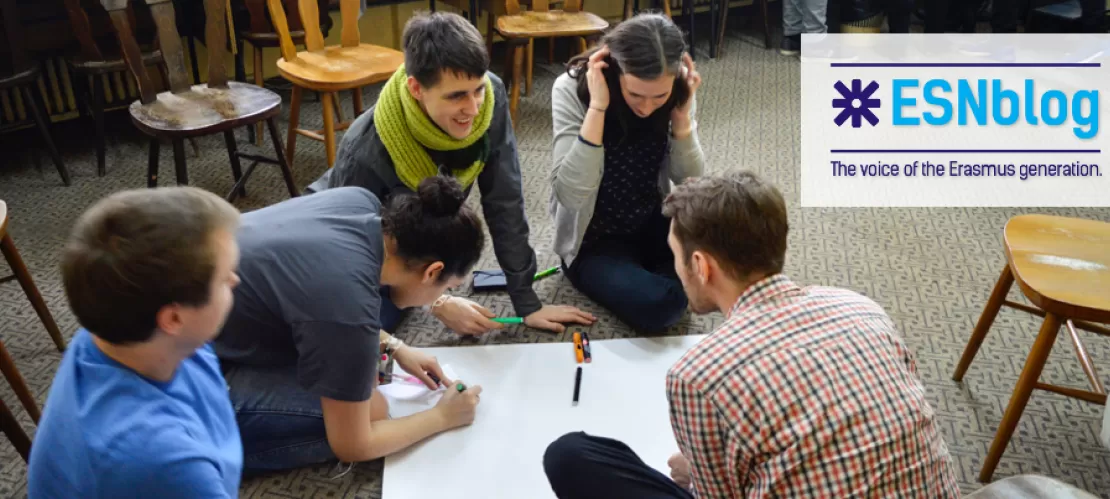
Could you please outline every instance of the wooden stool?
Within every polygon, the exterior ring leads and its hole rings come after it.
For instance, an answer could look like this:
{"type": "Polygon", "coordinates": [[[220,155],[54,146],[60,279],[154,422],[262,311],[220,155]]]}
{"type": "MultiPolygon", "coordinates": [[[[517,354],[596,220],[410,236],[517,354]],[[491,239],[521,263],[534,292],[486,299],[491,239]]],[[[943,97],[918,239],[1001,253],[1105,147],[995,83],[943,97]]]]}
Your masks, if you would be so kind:
{"type": "Polygon", "coordinates": [[[25,35],[18,12],[16,0],[0,0],[0,17],[3,23],[2,27],[10,58],[10,66],[0,63],[0,90],[13,89],[19,90],[25,114],[33,120],[44,143],[58,171],[64,185],[71,185],[70,175],[55,145],[50,128],[51,120],[44,100],[39,88],[39,78],[41,71],[39,65],[30,60],[24,46],[25,35]]]}
{"type": "Polygon", "coordinates": [[[281,0],[268,0],[268,5],[274,27],[279,34],[282,58],[277,62],[279,73],[294,85],[291,98],[286,155],[292,163],[295,153],[296,135],[300,134],[325,143],[328,168],[334,165],[337,147],[335,133],[348,128],[352,122],[337,123],[333,114],[338,102],[334,93],[351,89],[355,113],[352,121],[362,113],[362,87],[386,80],[404,63],[404,53],[390,48],[361,43],[358,25],[359,0],[340,0],[342,22],[341,45],[325,47],[319,25],[319,12],[315,1],[302,1],[298,3],[300,17],[305,31],[306,51],[298,53],[295,49],[281,0]],[[298,129],[302,89],[322,92],[323,132],[298,129]]]}
{"type": "Polygon", "coordinates": [[[1110,323],[1110,224],[1098,221],[1042,215],[1022,215],[1010,219],[1004,229],[1006,265],[973,332],[953,377],[960,382],[977,353],[1002,304],[1045,318],[1034,342],[979,476],[980,482],[989,482],[1034,389],[1041,389],[1102,405],[1107,402],[1106,392],[1076,332],[1077,328],[1110,337],[1110,330],[1094,323],[1110,323]],[[1094,391],[1079,390],[1039,382],[1039,378],[1061,325],[1065,325],[1083,368],[1094,391]],[[1034,307],[1006,300],[1007,293],[1015,281],[1034,307]]]}
{"type": "Polygon", "coordinates": [[[7,231],[8,219],[6,204],[0,199],[0,249],[13,272],[11,276],[0,278],[0,284],[17,279],[24,292],[59,351],[64,351],[65,343],[60,332],[19,253],[16,248],[10,235],[7,231]]]}
{"type": "Polygon", "coordinates": [[[517,111],[522,82],[522,73],[526,54],[528,59],[528,67],[531,67],[534,38],[579,37],[579,52],[586,52],[586,40],[582,37],[598,37],[610,26],[608,22],[594,14],[580,10],[581,6],[580,0],[565,0],[563,10],[550,10],[548,0],[532,0],[532,11],[522,11],[518,0],[506,0],[506,15],[497,17],[497,32],[508,41],[509,52],[512,58],[512,68],[510,109],[514,127],[518,120],[517,111]]]}
{"type": "Polygon", "coordinates": [[[259,162],[278,165],[291,197],[298,195],[289,164],[286,159],[274,119],[280,112],[281,99],[278,94],[260,87],[240,82],[228,82],[224,60],[228,41],[225,14],[226,0],[205,0],[207,30],[206,45],[209,51],[208,84],[191,85],[186,70],[180,36],[177,31],[173,4],[167,0],[147,0],[155,23],[170,83],[170,91],[156,93],[147,75],[126,12],[128,0],[100,0],[110,15],[130,70],[138,82],[141,98],[130,106],[132,122],[142,131],[151,137],[148,172],[148,187],[157,187],[160,140],[170,141],[173,147],[177,184],[188,185],[183,143],[186,138],[222,133],[227,147],[235,184],[227,196],[229,202],[246,193],[244,185],[259,162]],[[267,122],[277,159],[238,153],[233,130],[238,127],[252,125],[263,121],[267,122]],[[241,157],[252,161],[244,173],[240,167],[241,157]]]}
{"type": "MultiPolygon", "coordinates": [[[[8,220],[6,204],[0,199],[0,249],[15,274],[0,279],[0,283],[12,280],[18,280],[26,295],[59,351],[64,351],[65,343],[55,322],[31,277],[7,230],[8,220]]],[[[32,420],[37,424],[41,415],[35,400],[2,342],[0,342],[0,369],[32,420]]],[[[27,460],[30,449],[30,441],[6,406],[0,401],[0,431],[6,434],[22,457],[27,460]]]]}

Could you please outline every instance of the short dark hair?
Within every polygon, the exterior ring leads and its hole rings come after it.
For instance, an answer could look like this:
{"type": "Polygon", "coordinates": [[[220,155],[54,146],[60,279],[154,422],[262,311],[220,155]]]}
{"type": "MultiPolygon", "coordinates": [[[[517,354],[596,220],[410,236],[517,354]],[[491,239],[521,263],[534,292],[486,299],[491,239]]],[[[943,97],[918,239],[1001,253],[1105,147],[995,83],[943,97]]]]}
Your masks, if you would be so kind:
{"type": "Polygon", "coordinates": [[[672,230],[683,251],[684,261],[688,262],[694,251],[703,251],[714,256],[725,270],[737,279],[746,279],[757,274],[773,275],[781,272],[784,264],[789,226],[785,202],[779,190],[751,172],[741,171],[722,175],[693,178],[675,188],[664,202],[663,214],[672,219],[672,230]]]}
{"type": "Polygon", "coordinates": [[[478,261],[485,243],[485,236],[482,221],[472,209],[464,204],[466,195],[458,181],[451,177],[438,175],[423,179],[419,185],[416,193],[403,190],[391,196],[382,216],[382,231],[395,239],[398,256],[411,268],[429,264],[438,261],[443,262],[445,268],[438,279],[442,282],[451,276],[464,277],[478,261]]]}
{"type": "Polygon", "coordinates": [[[456,14],[444,12],[415,14],[406,24],[402,37],[406,73],[415,78],[423,87],[433,87],[439,83],[443,72],[447,70],[474,78],[481,78],[487,73],[490,63],[490,58],[484,41],[479,31],[466,19],[456,14]]]}
{"type": "Polygon", "coordinates": [[[95,335],[110,343],[124,345],[149,341],[157,327],[157,315],[164,306],[175,304],[198,307],[208,304],[211,284],[218,263],[212,236],[220,230],[236,231],[240,211],[217,195],[194,187],[166,187],[154,189],[137,189],[118,192],[95,203],[76,222],[65,245],[61,261],[62,279],[70,307],[81,325],[95,335]]]}

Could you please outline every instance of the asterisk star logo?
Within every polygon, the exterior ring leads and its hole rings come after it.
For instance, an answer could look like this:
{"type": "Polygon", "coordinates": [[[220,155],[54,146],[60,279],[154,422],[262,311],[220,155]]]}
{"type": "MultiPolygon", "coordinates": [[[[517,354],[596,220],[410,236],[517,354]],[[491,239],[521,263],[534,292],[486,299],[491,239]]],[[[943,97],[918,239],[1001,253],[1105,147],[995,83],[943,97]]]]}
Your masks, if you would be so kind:
{"type": "Polygon", "coordinates": [[[851,89],[845,86],[842,81],[838,81],[834,86],[842,97],[833,99],[832,104],[834,108],[842,110],[833,121],[840,127],[850,116],[853,128],[861,128],[861,119],[865,119],[873,126],[877,125],[880,119],[870,110],[881,107],[880,100],[871,97],[880,85],[875,81],[871,81],[866,88],[862,88],[861,79],[853,79],[851,89]]]}

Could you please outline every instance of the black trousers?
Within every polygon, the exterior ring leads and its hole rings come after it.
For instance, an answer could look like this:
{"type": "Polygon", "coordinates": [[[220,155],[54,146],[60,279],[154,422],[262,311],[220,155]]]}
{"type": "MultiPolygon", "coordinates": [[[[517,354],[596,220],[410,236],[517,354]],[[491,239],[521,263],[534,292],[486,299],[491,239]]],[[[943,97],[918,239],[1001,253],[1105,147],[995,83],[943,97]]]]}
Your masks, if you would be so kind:
{"type": "Polygon", "coordinates": [[[549,445],[544,455],[544,469],[555,495],[560,499],[693,499],[693,494],[678,485],[670,478],[644,463],[628,446],[617,440],[575,432],[566,434],[549,445]]]}

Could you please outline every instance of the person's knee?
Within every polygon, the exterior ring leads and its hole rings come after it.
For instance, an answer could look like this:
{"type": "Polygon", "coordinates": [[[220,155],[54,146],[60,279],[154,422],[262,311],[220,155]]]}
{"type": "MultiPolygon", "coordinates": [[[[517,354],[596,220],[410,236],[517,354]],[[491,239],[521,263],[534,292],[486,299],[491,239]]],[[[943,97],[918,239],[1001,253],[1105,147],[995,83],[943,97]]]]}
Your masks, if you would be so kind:
{"type": "Polygon", "coordinates": [[[554,485],[572,480],[579,475],[577,467],[581,466],[584,461],[583,457],[588,440],[588,436],[583,432],[571,432],[560,437],[551,443],[544,452],[543,461],[544,470],[550,482],[554,485]]]}
{"type": "Polygon", "coordinates": [[[660,291],[658,295],[642,302],[633,312],[622,319],[630,326],[639,331],[650,334],[662,332],[677,324],[683,317],[688,307],[688,301],[679,283],[660,291]]]}

